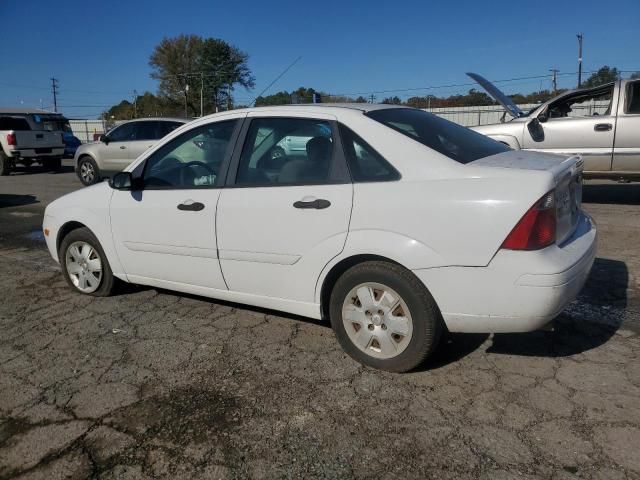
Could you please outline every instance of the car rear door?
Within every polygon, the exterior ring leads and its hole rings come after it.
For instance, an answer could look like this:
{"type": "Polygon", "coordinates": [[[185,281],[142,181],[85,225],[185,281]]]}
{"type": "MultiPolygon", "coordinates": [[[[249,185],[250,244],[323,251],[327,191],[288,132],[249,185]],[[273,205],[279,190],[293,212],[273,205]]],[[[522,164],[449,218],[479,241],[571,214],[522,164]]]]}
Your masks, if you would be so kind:
{"type": "Polygon", "coordinates": [[[197,288],[226,289],[218,261],[216,237],[216,208],[223,181],[220,170],[231,155],[239,130],[240,114],[236,118],[197,126],[181,134],[155,151],[133,171],[134,178],[140,178],[134,191],[114,191],[110,207],[113,236],[119,258],[130,281],[195,293],[197,288]]]}
{"type": "Polygon", "coordinates": [[[316,281],[323,267],[343,249],[347,235],[352,205],[352,187],[339,141],[334,116],[315,114],[309,119],[302,111],[286,117],[268,116],[262,112],[249,114],[242,132],[243,148],[237,150],[232,161],[226,188],[222,191],[218,206],[217,221],[218,244],[221,266],[228,288],[233,291],[312,304],[314,300],[316,281]],[[288,137],[297,142],[299,136],[307,136],[306,148],[297,154],[272,160],[270,152],[282,139],[288,137]],[[314,136],[308,137],[311,130],[314,136]]]}

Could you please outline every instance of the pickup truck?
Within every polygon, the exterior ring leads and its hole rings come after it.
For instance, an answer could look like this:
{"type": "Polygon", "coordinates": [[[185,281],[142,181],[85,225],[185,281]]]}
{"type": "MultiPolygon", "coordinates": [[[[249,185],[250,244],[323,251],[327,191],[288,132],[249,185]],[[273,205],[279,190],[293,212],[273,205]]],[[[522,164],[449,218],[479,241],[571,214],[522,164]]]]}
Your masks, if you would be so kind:
{"type": "Polygon", "coordinates": [[[503,106],[512,119],[503,123],[472,127],[476,131],[503,143],[517,150],[530,150],[567,155],[580,154],[584,161],[584,178],[605,178],[629,181],[640,180],[640,80],[620,80],[593,88],[568,91],[539,105],[528,112],[524,112],[490,82],[477,74],[467,74],[476,81],[503,106]]]}
{"type": "Polygon", "coordinates": [[[56,170],[60,168],[65,146],[62,132],[47,130],[39,114],[35,113],[12,113],[5,111],[0,111],[0,175],[8,175],[17,163],[21,163],[27,168],[36,161],[43,166],[56,170]]]}

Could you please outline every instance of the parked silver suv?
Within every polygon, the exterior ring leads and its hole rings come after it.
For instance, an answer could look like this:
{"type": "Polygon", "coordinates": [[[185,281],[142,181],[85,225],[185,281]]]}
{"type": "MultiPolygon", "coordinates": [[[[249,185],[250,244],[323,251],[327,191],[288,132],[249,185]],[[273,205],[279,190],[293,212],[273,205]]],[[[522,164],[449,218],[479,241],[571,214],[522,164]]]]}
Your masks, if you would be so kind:
{"type": "Polygon", "coordinates": [[[100,137],[99,141],[82,145],[77,150],[74,157],[75,169],[78,176],[84,185],[91,185],[98,182],[107,174],[121,171],[131,163],[141,154],[170,132],[188,122],[188,120],[176,118],[145,118],[126,122],[119,125],[100,137]]]}

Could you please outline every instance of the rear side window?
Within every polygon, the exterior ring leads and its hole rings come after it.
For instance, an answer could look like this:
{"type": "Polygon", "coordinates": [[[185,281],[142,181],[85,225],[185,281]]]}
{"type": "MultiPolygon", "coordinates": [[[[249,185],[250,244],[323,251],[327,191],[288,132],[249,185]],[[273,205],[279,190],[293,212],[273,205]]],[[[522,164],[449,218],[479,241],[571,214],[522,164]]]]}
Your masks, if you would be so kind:
{"type": "Polygon", "coordinates": [[[634,114],[640,114],[640,81],[629,84],[627,88],[627,107],[625,113],[634,114]]]}
{"type": "Polygon", "coordinates": [[[135,140],[136,135],[136,131],[135,122],[127,123],[117,127],[108,133],[109,139],[114,142],[128,141],[135,140]]]}
{"type": "Polygon", "coordinates": [[[404,108],[393,108],[370,111],[366,115],[388,127],[460,163],[465,164],[486,157],[508,151],[510,147],[471,130],[421,110],[404,108]]]}
{"type": "Polygon", "coordinates": [[[398,180],[400,175],[385,159],[353,131],[340,123],[339,128],[340,134],[352,180],[355,182],[373,182],[398,180]]]}
{"type": "Polygon", "coordinates": [[[28,131],[31,130],[28,122],[24,118],[8,117],[0,117],[0,130],[28,131]]]}

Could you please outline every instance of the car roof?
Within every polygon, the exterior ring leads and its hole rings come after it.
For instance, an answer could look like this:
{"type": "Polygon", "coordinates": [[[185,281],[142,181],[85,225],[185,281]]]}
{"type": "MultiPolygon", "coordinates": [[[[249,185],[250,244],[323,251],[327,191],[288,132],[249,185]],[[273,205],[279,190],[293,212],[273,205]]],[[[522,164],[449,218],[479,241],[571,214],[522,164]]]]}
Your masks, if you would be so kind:
{"type": "Polygon", "coordinates": [[[123,121],[119,125],[127,123],[137,122],[142,121],[166,121],[183,123],[187,123],[191,121],[191,120],[183,118],[175,117],[144,117],[123,121]]]}

